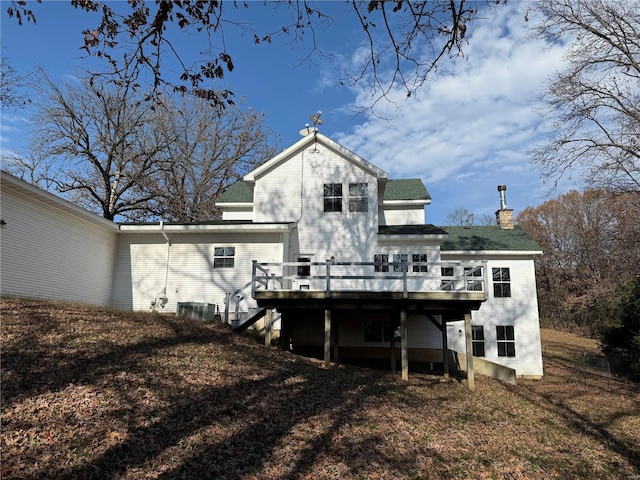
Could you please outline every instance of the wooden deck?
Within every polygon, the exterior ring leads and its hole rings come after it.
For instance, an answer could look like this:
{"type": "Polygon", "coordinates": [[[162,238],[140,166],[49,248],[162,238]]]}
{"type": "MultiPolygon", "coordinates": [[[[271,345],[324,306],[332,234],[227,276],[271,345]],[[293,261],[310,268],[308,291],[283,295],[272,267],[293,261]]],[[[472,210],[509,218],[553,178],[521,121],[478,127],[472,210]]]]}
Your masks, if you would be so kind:
{"type": "MultiPolygon", "coordinates": [[[[338,359],[338,343],[333,312],[344,310],[376,310],[386,312],[398,312],[400,323],[402,378],[408,380],[408,353],[407,316],[411,313],[423,314],[437,325],[443,336],[442,340],[445,376],[449,374],[446,350],[446,317],[464,318],[469,389],[474,389],[474,375],[472,347],[471,311],[478,310],[485,300],[488,283],[486,263],[451,262],[427,264],[423,262],[352,262],[336,263],[328,259],[327,262],[307,262],[253,263],[251,295],[260,307],[267,309],[266,328],[271,329],[272,309],[282,311],[300,309],[324,310],[324,360],[326,367],[330,365],[332,345],[335,352],[334,357],[338,359]],[[314,282],[322,289],[314,288],[308,282],[302,290],[301,280],[314,282]],[[442,323],[435,322],[433,315],[443,314],[442,323]]],[[[231,297],[237,297],[238,291],[227,296],[227,305],[231,297]]],[[[395,363],[395,352],[392,357],[395,363]]]]}
{"type": "Polygon", "coordinates": [[[478,310],[486,298],[483,291],[462,291],[458,292],[444,291],[415,292],[381,291],[332,291],[328,296],[325,291],[293,290],[255,290],[254,297],[260,307],[280,309],[293,309],[297,308],[316,309],[336,309],[405,310],[409,312],[420,311],[434,314],[445,312],[478,310]]]}

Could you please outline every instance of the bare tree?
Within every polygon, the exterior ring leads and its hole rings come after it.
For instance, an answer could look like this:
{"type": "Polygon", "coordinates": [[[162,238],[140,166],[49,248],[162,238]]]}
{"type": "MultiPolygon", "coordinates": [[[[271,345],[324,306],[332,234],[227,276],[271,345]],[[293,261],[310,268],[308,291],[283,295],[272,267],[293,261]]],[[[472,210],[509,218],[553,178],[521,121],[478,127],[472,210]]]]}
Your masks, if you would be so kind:
{"type": "Polygon", "coordinates": [[[24,179],[47,189],[56,189],[78,204],[111,220],[116,218],[137,221],[155,218],[178,221],[194,221],[209,220],[216,217],[215,201],[227,186],[275,154],[274,137],[264,123],[264,115],[241,106],[214,107],[207,100],[190,95],[178,96],[177,100],[167,96],[158,96],[152,101],[145,101],[144,96],[125,83],[114,83],[95,78],[59,87],[41,71],[41,104],[36,120],[30,157],[13,157],[8,166],[11,171],[24,179]]]}
{"type": "Polygon", "coordinates": [[[21,75],[8,61],[4,56],[0,60],[0,108],[11,108],[15,109],[31,102],[30,98],[25,92],[21,90],[25,85],[28,75],[21,75]]]}
{"type": "Polygon", "coordinates": [[[457,207],[453,212],[451,212],[447,215],[447,219],[450,224],[456,226],[468,226],[473,225],[474,221],[474,214],[470,212],[466,209],[461,207],[457,207]]]}
{"type": "Polygon", "coordinates": [[[462,207],[458,207],[447,215],[447,219],[450,224],[454,226],[468,226],[475,225],[488,226],[496,224],[495,218],[488,214],[476,215],[470,212],[466,209],[462,207]]]}
{"type": "Polygon", "coordinates": [[[587,190],[583,192],[572,191],[548,201],[537,207],[528,207],[517,216],[518,223],[542,248],[544,255],[536,260],[536,268],[541,316],[551,321],[556,327],[573,328],[578,327],[590,334],[597,333],[602,319],[594,312],[604,310],[617,288],[637,275],[637,266],[640,259],[640,233],[637,221],[640,215],[640,193],[613,195],[603,190],[587,190]]]}
{"type": "Polygon", "coordinates": [[[543,98],[547,103],[546,114],[555,121],[550,141],[533,152],[533,163],[541,168],[544,176],[555,181],[574,170],[583,171],[589,185],[619,191],[640,191],[640,3],[609,0],[541,0],[537,3],[544,20],[537,26],[537,34],[551,41],[570,41],[570,47],[566,56],[567,68],[556,75],[549,81],[543,98]]]}
{"type": "MultiPolygon", "coordinates": [[[[234,68],[231,47],[225,40],[225,32],[232,28],[239,29],[253,43],[271,43],[279,35],[307,45],[310,55],[321,52],[319,26],[332,25],[332,18],[326,14],[327,4],[308,0],[290,0],[282,2],[203,2],[194,0],[146,2],[142,0],[131,1],[117,6],[98,0],[71,0],[71,6],[90,12],[102,12],[101,24],[83,30],[83,47],[87,53],[106,59],[110,72],[134,82],[144,73],[151,74],[155,89],[167,84],[181,92],[189,90],[217,105],[233,104],[233,92],[210,87],[211,80],[220,79],[234,68]],[[248,8],[272,8],[283,22],[276,30],[262,32],[253,31],[233,13],[248,8]],[[177,30],[185,34],[204,34],[210,47],[196,63],[190,64],[171,37],[177,30]],[[180,67],[176,77],[171,76],[172,72],[163,68],[168,59],[176,61],[180,67]]],[[[409,1],[350,0],[341,5],[347,15],[351,14],[355,24],[361,27],[368,50],[362,65],[348,75],[348,81],[357,82],[367,77],[373,86],[372,97],[374,101],[386,95],[396,84],[410,96],[434,72],[443,58],[461,54],[469,24],[478,18],[478,4],[464,0],[431,0],[409,1]]],[[[13,0],[6,11],[19,22],[35,22],[37,9],[24,0],[13,0]]],[[[496,0],[485,5],[502,3],[496,0]]]]}
{"type": "Polygon", "coordinates": [[[207,101],[198,97],[186,95],[174,101],[167,102],[166,108],[156,111],[156,126],[160,135],[175,139],[160,155],[158,174],[145,182],[145,189],[154,199],[149,205],[154,216],[168,220],[188,222],[210,220],[217,217],[218,213],[214,204],[224,189],[276,153],[276,148],[272,141],[273,136],[268,128],[263,125],[264,115],[249,109],[243,110],[241,105],[228,107],[221,113],[207,101]]]}
{"type": "MultiPolygon", "coordinates": [[[[44,175],[60,191],[82,206],[112,220],[117,216],[135,218],[144,212],[151,197],[141,189],[141,180],[157,174],[159,154],[174,140],[157,131],[153,126],[154,103],[145,102],[128,84],[115,84],[104,81],[84,81],[77,84],[57,85],[41,70],[40,108],[35,120],[35,129],[32,143],[33,161],[30,166],[30,175],[35,178],[44,175]]],[[[23,170],[29,170],[29,166],[23,165],[23,170]]]]}

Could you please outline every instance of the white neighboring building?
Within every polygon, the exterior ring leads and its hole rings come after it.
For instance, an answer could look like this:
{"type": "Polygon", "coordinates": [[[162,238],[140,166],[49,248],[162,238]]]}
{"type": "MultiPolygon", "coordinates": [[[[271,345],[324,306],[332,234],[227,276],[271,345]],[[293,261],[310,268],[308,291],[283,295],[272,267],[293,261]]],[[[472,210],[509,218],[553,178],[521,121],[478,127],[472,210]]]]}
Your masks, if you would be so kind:
{"type": "MultiPolygon", "coordinates": [[[[449,359],[444,345],[461,354],[473,351],[482,373],[508,366],[519,377],[543,376],[535,284],[534,258],[543,252],[518,227],[513,228],[512,213],[504,204],[497,214],[503,227],[438,227],[424,223],[424,207],[432,201],[420,179],[388,179],[386,173],[318,132],[310,134],[247,175],[218,198],[223,220],[193,224],[159,223],[117,225],[101,219],[3,173],[2,216],[7,225],[2,231],[2,293],[77,300],[137,310],[156,308],[170,313],[187,303],[213,304],[250,323],[259,314],[276,310],[275,316],[283,347],[330,358],[380,358],[402,365],[404,377],[410,366],[442,364],[447,372],[449,359]],[[32,277],[32,282],[5,289],[17,281],[21,264],[37,271],[41,260],[31,255],[34,249],[43,249],[43,258],[70,242],[85,242],[95,262],[88,277],[58,295],[37,286],[50,274],[32,277]],[[43,215],[58,219],[59,233],[35,244],[17,245],[12,229],[18,216],[44,209],[43,215]],[[95,282],[102,285],[101,296],[79,291],[92,289],[95,282]],[[5,184],[20,185],[24,192],[5,191],[5,184]],[[14,260],[4,267],[8,255],[14,260]]],[[[59,272],[81,270],[89,260],[69,262],[67,257],[56,255],[54,262],[59,272]]],[[[34,218],[30,229],[36,233],[44,220],[34,218]]]]}
{"type": "Polygon", "coordinates": [[[0,231],[0,284],[2,295],[9,295],[72,301],[100,305],[110,305],[113,280],[112,275],[119,228],[116,224],[3,172],[1,176],[0,231]]]}

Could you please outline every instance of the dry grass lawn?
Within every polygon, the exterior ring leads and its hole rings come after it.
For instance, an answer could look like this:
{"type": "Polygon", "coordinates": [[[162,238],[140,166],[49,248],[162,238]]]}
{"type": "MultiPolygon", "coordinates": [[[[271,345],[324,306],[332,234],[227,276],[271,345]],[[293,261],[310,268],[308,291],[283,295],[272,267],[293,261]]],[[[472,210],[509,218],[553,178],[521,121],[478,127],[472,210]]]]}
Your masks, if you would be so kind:
{"type": "Polygon", "coordinates": [[[2,373],[1,478],[6,479],[175,479],[504,479],[640,479],[640,386],[611,376],[595,367],[599,354],[596,342],[548,330],[543,331],[545,378],[540,381],[519,381],[516,387],[477,375],[475,392],[469,392],[464,382],[415,373],[404,383],[397,374],[346,366],[323,369],[321,362],[263,347],[247,336],[232,333],[228,327],[150,314],[6,298],[2,300],[2,373]]]}

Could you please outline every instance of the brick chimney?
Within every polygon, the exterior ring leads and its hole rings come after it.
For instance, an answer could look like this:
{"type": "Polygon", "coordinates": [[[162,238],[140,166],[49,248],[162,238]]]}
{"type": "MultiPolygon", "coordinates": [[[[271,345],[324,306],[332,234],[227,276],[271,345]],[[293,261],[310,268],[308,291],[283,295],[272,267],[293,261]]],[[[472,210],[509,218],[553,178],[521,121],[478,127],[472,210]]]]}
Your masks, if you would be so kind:
{"type": "Polygon", "coordinates": [[[506,185],[499,185],[497,188],[499,192],[500,196],[500,209],[496,213],[496,219],[498,226],[502,229],[514,229],[513,213],[513,209],[507,209],[506,199],[506,195],[505,193],[507,188],[506,185]]]}

